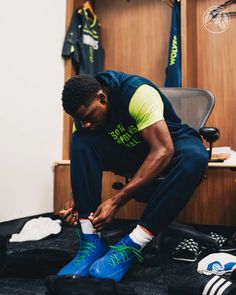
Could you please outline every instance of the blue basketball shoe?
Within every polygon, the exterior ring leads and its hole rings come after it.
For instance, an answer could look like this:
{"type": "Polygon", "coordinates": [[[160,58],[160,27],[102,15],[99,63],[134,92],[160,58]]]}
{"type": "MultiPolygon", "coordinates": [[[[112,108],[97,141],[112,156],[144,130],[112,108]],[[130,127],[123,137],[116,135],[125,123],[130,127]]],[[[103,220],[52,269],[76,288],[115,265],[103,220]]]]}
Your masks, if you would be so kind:
{"type": "Polygon", "coordinates": [[[90,275],[96,278],[109,278],[119,282],[125,274],[131,267],[136,260],[143,261],[141,253],[141,246],[132,241],[132,240],[128,235],[123,238],[115,245],[110,247],[111,250],[104,256],[99,259],[92,264],[89,269],[90,275]]]}
{"type": "Polygon", "coordinates": [[[88,271],[91,264],[104,255],[108,250],[107,248],[97,234],[86,234],[80,233],[80,246],[78,251],[76,257],[59,271],[58,275],[78,275],[82,277],[86,277],[89,275],[89,271],[88,271]]]}

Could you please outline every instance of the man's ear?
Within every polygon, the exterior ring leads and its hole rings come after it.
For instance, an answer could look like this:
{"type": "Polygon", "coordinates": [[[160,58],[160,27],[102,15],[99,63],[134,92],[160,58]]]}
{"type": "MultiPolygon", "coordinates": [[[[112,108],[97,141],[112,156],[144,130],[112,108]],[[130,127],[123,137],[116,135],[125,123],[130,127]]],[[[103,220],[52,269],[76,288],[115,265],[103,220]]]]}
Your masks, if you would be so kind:
{"type": "Polygon", "coordinates": [[[106,99],[105,96],[101,95],[100,97],[100,101],[103,105],[104,104],[106,103],[106,99]]]}
{"type": "Polygon", "coordinates": [[[99,91],[97,95],[98,95],[98,98],[101,103],[102,104],[106,104],[107,102],[107,98],[105,94],[104,95],[103,91],[99,91]]]}

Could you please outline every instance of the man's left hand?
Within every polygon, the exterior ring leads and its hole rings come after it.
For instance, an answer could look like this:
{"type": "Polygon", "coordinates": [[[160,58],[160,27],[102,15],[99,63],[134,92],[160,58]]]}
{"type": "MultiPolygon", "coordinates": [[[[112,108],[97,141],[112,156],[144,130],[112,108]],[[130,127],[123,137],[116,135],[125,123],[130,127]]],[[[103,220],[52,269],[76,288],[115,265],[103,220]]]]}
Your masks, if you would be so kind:
{"type": "Polygon", "coordinates": [[[105,224],[110,223],[114,218],[119,208],[117,206],[112,198],[102,202],[98,207],[95,213],[91,214],[89,217],[96,231],[97,232],[101,231],[104,228],[105,224]]]}

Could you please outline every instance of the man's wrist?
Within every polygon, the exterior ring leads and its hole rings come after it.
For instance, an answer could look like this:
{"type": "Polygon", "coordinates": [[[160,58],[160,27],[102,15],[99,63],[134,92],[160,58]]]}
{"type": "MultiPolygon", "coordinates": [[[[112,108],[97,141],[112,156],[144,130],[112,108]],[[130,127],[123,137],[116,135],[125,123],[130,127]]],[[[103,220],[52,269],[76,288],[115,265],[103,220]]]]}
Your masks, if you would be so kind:
{"type": "Polygon", "coordinates": [[[126,194],[122,191],[118,192],[116,195],[115,194],[112,198],[113,201],[115,206],[117,206],[119,208],[126,204],[131,198],[130,196],[126,194]]]}

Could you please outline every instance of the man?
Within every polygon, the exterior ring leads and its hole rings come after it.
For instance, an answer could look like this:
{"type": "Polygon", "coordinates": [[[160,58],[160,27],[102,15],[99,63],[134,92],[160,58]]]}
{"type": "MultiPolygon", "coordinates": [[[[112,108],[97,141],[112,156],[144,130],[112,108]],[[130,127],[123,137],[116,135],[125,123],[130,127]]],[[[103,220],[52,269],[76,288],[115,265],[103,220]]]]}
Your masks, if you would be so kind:
{"type": "MultiPolygon", "coordinates": [[[[186,204],[197,186],[202,181],[208,160],[208,155],[197,132],[185,124],[182,124],[168,100],[154,84],[145,78],[114,71],[105,71],[99,73],[94,77],[86,75],[75,76],[65,83],[62,98],[63,108],[75,120],[76,130],[72,135],[71,152],[71,179],[72,189],[75,206],[74,210],[78,213],[78,220],[81,226],[80,247],[75,258],[58,273],[62,275],[75,274],[82,276],[91,276],[99,278],[110,278],[119,282],[136,260],[142,260],[141,250],[156,235],[172,221],[186,204]],[[108,249],[98,234],[107,223],[111,222],[118,210],[132,198],[147,201],[147,206],[135,229],[115,245],[108,249]],[[131,171],[134,175],[127,185],[106,201],[101,202],[101,182],[103,170],[120,171],[131,171]],[[160,182],[155,181],[158,176],[164,176],[160,182]]],[[[77,219],[69,209],[71,215],[68,220],[76,225],[77,219]]]]}

